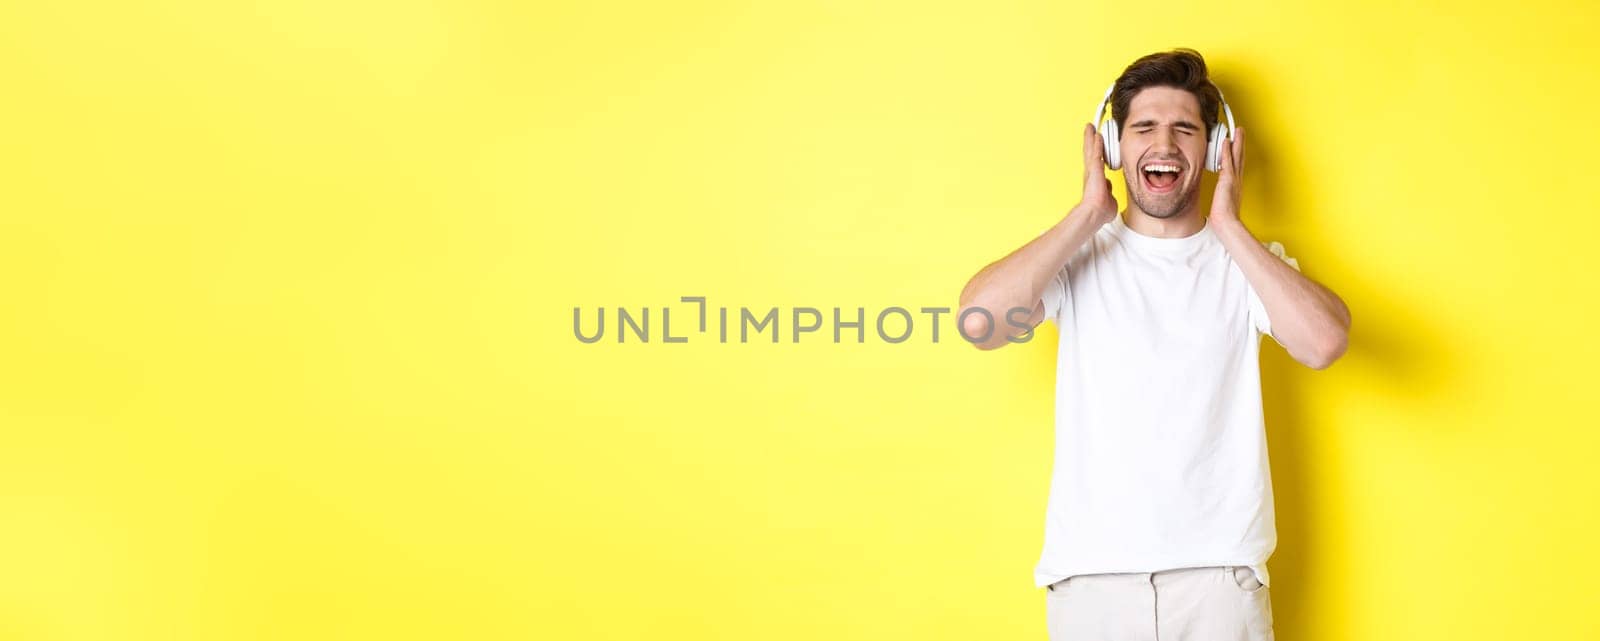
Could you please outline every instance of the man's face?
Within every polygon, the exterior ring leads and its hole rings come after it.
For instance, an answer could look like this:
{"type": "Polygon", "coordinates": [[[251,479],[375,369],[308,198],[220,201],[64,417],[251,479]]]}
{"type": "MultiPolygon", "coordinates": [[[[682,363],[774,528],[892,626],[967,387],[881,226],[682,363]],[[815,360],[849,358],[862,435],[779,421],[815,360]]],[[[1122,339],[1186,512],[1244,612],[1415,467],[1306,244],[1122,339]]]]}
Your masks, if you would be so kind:
{"type": "Polygon", "coordinates": [[[1153,217],[1170,218],[1179,215],[1198,198],[1206,148],[1206,133],[1197,97],[1182,89],[1158,86],[1142,89],[1130,102],[1129,113],[1119,136],[1124,175],[1130,197],[1140,210],[1153,217]],[[1151,171],[1153,167],[1168,169],[1176,168],[1176,174],[1169,171],[1151,171]]]}

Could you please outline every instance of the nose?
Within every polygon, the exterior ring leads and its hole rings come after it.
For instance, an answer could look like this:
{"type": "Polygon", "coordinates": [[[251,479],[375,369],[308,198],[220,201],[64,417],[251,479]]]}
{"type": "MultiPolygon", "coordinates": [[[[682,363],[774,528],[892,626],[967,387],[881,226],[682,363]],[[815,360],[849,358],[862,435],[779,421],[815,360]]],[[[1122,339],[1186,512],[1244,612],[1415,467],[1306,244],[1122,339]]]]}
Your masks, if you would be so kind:
{"type": "Polygon", "coordinates": [[[1162,127],[1157,129],[1156,137],[1154,142],[1154,146],[1157,151],[1176,153],[1180,149],[1177,143],[1176,132],[1172,128],[1162,127]]]}

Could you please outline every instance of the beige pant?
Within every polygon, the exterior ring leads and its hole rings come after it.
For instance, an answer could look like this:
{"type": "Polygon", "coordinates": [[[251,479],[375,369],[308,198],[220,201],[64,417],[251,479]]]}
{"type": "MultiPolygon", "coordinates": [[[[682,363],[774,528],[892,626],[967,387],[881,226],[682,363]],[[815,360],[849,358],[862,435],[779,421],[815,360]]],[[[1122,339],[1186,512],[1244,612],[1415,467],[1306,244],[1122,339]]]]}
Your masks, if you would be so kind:
{"type": "Polygon", "coordinates": [[[1142,573],[1095,574],[1074,576],[1047,587],[1047,625],[1050,641],[1270,641],[1274,638],[1268,588],[1259,583],[1250,568],[1242,566],[1217,566],[1142,573]]]}

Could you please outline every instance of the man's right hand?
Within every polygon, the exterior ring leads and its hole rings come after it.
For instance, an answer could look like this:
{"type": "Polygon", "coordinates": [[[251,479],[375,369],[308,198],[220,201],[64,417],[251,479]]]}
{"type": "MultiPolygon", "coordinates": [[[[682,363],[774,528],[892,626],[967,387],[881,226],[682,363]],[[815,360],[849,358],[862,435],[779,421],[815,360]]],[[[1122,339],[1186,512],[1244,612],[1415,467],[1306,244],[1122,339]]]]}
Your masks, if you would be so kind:
{"type": "Polygon", "coordinates": [[[1084,132],[1083,150],[1084,162],[1084,184],[1082,200],[1075,209],[1085,215],[1102,224],[1111,222],[1118,213],[1118,204],[1112,193],[1112,185],[1106,173],[1104,144],[1093,123],[1086,125],[1084,132]]]}
{"type": "Polygon", "coordinates": [[[1111,184],[1105,173],[1104,150],[1100,136],[1091,123],[1084,129],[1084,191],[1082,201],[1048,230],[1004,257],[987,265],[969,280],[959,296],[962,336],[981,349],[993,349],[1007,344],[1029,332],[1048,315],[1043,293],[1079,248],[1092,239],[1100,227],[1115,220],[1118,214],[1118,204],[1111,193],[1111,184]],[[1025,324],[1018,325],[1009,314],[1015,309],[1032,310],[1025,324]],[[976,307],[988,314],[966,314],[976,307]]]}

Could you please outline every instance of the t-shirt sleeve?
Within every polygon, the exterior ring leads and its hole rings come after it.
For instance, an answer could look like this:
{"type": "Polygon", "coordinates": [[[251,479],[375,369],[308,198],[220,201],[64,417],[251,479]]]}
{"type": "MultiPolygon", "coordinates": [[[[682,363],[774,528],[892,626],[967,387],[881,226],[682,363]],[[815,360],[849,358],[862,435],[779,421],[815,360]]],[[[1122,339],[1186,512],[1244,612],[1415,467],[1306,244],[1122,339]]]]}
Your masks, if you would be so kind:
{"type": "Polygon", "coordinates": [[[1041,295],[1045,320],[1046,319],[1059,324],[1062,309],[1067,303],[1068,296],[1067,279],[1067,268],[1064,266],[1056,272],[1047,285],[1041,295]]]}
{"type": "MultiPolygon", "coordinates": [[[[1272,327],[1264,305],[1259,298],[1253,286],[1247,284],[1247,291],[1249,306],[1249,317],[1255,329],[1262,334],[1272,335],[1272,327]]],[[[1300,271],[1297,259],[1287,256],[1283,245],[1277,241],[1272,241],[1264,244],[1271,253],[1279,258],[1296,270],[1300,271]]]]}

